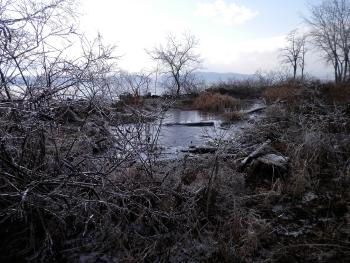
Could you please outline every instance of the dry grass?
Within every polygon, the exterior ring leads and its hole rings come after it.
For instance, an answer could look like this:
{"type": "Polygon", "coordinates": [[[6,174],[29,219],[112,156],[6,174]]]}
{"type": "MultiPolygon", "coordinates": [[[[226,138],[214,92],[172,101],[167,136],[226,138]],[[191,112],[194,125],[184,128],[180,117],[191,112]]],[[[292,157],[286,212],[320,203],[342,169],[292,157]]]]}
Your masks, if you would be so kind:
{"type": "Polygon", "coordinates": [[[302,93],[304,89],[295,84],[291,83],[286,83],[280,85],[267,88],[263,93],[263,97],[265,98],[267,102],[282,101],[292,102],[298,98],[302,93]]]}
{"type": "Polygon", "coordinates": [[[232,80],[222,81],[218,83],[213,84],[210,88],[207,89],[208,92],[214,93],[218,93],[224,95],[229,95],[237,98],[244,99],[252,98],[250,99],[259,98],[266,87],[266,85],[258,80],[251,79],[249,80],[232,80]]]}
{"type": "MultiPolygon", "coordinates": [[[[59,124],[52,120],[43,120],[41,115],[14,110],[0,116],[0,135],[2,139],[0,146],[0,234],[2,242],[0,249],[0,262],[22,262],[25,258],[33,262],[97,262],[101,261],[140,262],[145,261],[149,262],[168,261],[172,262],[205,261],[219,262],[222,258],[217,243],[217,239],[224,234],[220,228],[230,215],[234,203],[233,188],[225,184],[219,185],[216,178],[220,176],[232,184],[233,176],[228,180],[227,172],[223,174],[218,164],[213,167],[213,161],[205,162],[204,188],[193,190],[194,186],[202,176],[197,161],[188,169],[188,173],[180,167],[177,162],[171,162],[175,169],[171,169],[164,175],[167,167],[158,169],[159,174],[151,167],[144,164],[136,157],[143,148],[137,148],[137,144],[129,145],[131,137],[123,137],[118,133],[112,135],[118,140],[111,140],[101,119],[86,118],[78,113],[81,122],[66,121],[59,124]],[[100,145],[102,138],[107,142],[105,146],[100,145]],[[187,251],[183,253],[184,243],[187,251]]],[[[255,245],[255,233],[250,236],[242,241],[244,246],[255,245]]],[[[233,240],[226,249],[232,251],[237,241],[233,240]]],[[[133,136],[130,130],[125,135],[133,136]]],[[[215,157],[215,164],[219,162],[215,157]]]]}
{"type": "Polygon", "coordinates": [[[327,101],[328,102],[334,104],[349,105],[350,103],[350,84],[336,84],[338,85],[332,84],[327,84],[322,88],[322,92],[327,101]]]}
{"type": "MultiPolygon", "coordinates": [[[[244,174],[236,172],[236,159],[248,155],[250,150],[239,148],[234,158],[216,155],[207,159],[187,159],[170,162],[165,168],[159,163],[160,170],[147,169],[139,162],[135,162],[138,149],[129,152],[122,158],[118,150],[108,146],[118,144],[118,148],[127,149],[126,138],[118,137],[117,141],[109,141],[109,136],[102,121],[86,122],[84,116],[79,116],[80,121],[69,125],[52,121],[43,121],[40,114],[26,114],[16,110],[0,115],[0,176],[1,189],[0,202],[0,235],[3,243],[0,249],[0,261],[17,262],[26,258],[34,262],[73,262],[84,261],[159,262],[273,262],[281,258],[283,253],[295,257],[298,262],[315,262],[320,253],[332,252],[350,258],[349,249],[343,249],[349,242],[346,221],[347,206],[349,202],[350,153],[349,118],[342,105],[309,105],[300,99],[297,106],[288,111],[283,104],[274,104],[254,131],[244,133],[253,146],[270,139],[273,147],[291,160],[291,170],[285,180],[276,179],[271,186],[263,183],[252,190],[244,188],[244,174]],[[316,199],[307,203],[301,203],[306,192],[315,193],[316,199]],[[291,249],[295,243],[301,244],[299,248],[291,249]],[[106,145],[102,144],[101,139],[106,139],[106,145]]],[[[207,98],[222,102],[222,95],[204,94],[207,98]]],[[[228,113],[230,118],[237,119],[236,112],[228,113]]]]}
{"type": "Polygon", "coordinates": [[[240,101],[230,96],[226,95],[207,93],[203,93],[198,97],[197,97],[193,103],[193,108],[199,110],[211,112],[223,112],[228,109],[233,110],[239,110],[240,106],[240,101]]]}
{"type": "MultiPolygon", "coordinates": [[[[265,203],[262,198],[251,201],[247,204],[270,223],[275,232],[267,247],[268,255],[267,262],[282,262],[293,256],[295,262],[347,262],[350,257],[350,250],[343,245],[349,243],[349,236],[344,234],[349,232],[349,226],[342,223],[348,221],[349,207],[348,209],[350,182],[349,172],[350,164],[349,160],[350,152],[350,116],[347,110],[346,95],[348,91],[345,86],[339,87],[334,86],[326,88],[319,84],[311,87],[281,86],[267,89],[265,96],[272,102],[283,100],[288,103],[273,103],[266,112],[266,116],[249,135],[251,142],[259,145],[268,139],[272,140],[271,146],[290,159],[290,171],[281,185],[281,193],[269,203],[265,203]],[[298,247],[293,243],[303,244],[298,247]]],[[[267,194],[274,185],[261,185],[253,191],[256,196],[267,194]]]]}
{"type": "MultiPolygon", "coordinates": [[[[147,252],[139,251],[140,246],[146,248],[152,246],[159,241],[147,239],[147,233],[159,233],[166,231],[167,220],[173,216],[160,209],[161,196],[174,197],[169,191],[155,185],[154,188],[142,185],[130,179],[119,182],[116,178],[128,173],[128,169],[135,161],[138,150],[132,151],[127,144],[129,138],[122,138],[120,133],[110,134],[101,115],[86,116],[79,111],[81,121],[77,122],[66,120],[60,123],[54,111],[43,109],[35,114],[13,108],[1,113],[0,120],[0,176],[1,189],[0,198],[0,234],[2,242],[0,249],[0,262],[22,262],[25,258],[33,262],[78,262],[81,255],[95,254],[91,261],[98,261],[101,252],[118,250],[120,260],[131,254],[136,258],[143,258],[147,252]],[[135,228],[145,230],[144,238],[136,237],[132,234],[135,228]]],[[[148,175],[143,164],[141,173],[148,175]]]]}
{"type": "Polygon", "coordinates": [[[235,122],[241,120],[242,120],[242,115],[241,113],[237,111],[232,111],[234,112],[227,112],[222,114],[223,120],[228,123],[235,122]]]}

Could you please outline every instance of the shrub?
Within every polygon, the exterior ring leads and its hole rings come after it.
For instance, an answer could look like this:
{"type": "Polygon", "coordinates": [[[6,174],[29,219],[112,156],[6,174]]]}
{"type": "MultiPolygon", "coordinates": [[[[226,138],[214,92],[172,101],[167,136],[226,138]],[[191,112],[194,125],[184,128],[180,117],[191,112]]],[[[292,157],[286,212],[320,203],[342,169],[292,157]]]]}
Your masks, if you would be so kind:
{"type": "Polygon", "coordinates": [[[263,84],[256,80],[229,80],[227,81],[222,81],[218,83],[214,84],[209,88],[206,90],[209,92],[215,93],[219,93],[223,95],[228,95],[240,98],[257,98],[261,96],[263,91],[264,91],[265,87],[263,84]]]}
{"type": "Polygon", "coordinates": [[[195,109],[204,111],[215,112],[224,112],[226,109],[237,110],[240,108],[240,101],[230,96],[226,95],[207,93],[203,93],[198,97],[194,100],[193,107],[195,109]]]}
{"type": "Polygon", "coordinates": [[[323,86],[322,91],[323,94],[328,102],[334,104],[349,104],[350,100],[350,84],[346,83],[342,84],[327,84],[323,86]]]}
{"type": "Polygon", "coordinates": [[[280,85],[267,88],[263,93],[263,97],[265,98],[267,102],[272,102],[280,100],[291,102],[301,95],[304,90],[304,89],[293,83],[285,83],[280,85]]]}
{"type": "Polygon", "coordinates": [[[234,112],[227,112],[222,115],[223,118],[225,122],[231,123],[232,122],[238,121],[242,119],[242,117],[241,113],[237,111],[232,111],[234,112]]]}

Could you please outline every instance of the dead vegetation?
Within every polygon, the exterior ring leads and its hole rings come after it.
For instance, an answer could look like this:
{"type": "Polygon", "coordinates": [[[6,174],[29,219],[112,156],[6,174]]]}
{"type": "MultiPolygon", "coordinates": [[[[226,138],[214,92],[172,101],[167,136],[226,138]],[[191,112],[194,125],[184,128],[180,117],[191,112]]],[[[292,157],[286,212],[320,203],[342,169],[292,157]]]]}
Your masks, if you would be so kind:
{"type": "Polygon", "coordinates": [[[208,92],[215,93],[232,96],[236,98],[245,99],[250,99],[259,98],[266,87],[271,84],[263,83],[266,81],[255,79],[249,79],[247,80],[234,80],[222,81],[218,83],[211,85],[211,87],[207,89],[208,92]]]}
{"type": "Polygon", "coordinates": [[[146,112],[139,97],[142,85],[148,88],[148,80],[131,84],[135,97],[126,95],[124,102],[115,102],[119,91],[112,76],[116,65],[113,46],[104,45],[100,35],[92,42],[75,31],[75,15],[73,1],[4,1],[1,11],[3,19],[0,27],[2,52],[1,56],[0,153],[0,262],[348,262],[350,258],[350,216],[349,212],[350,200],[350,125],[349,92],[347,84],[340,86],[301,82],[279,82],[266,78],[258,82],[222,83],[195,99],[195,109],[222,113],[228,111],[227,116],[231,121],[240,117],[235,112],[241,108],[241,102],[233,97],[258,97],[263,93],[270,105],[265,111],[266,116],[237,141],[217,139],[207,155],[166,161],[157,159],[159,133],[163,122],[152,126],[149,121],[162,117],[171,103],[157,100],[146,112]],[[67,51],[76,36],[81,44],[81,54],[67,51]],[[53,44],[64,41],[62,47],[53,44]]]}
{"type": "Polygon", "coordinates": [[[162,163],[152,159],[157,137],[151,137],[149,142],[145,144],[147,122],[137,113],[139,120],[134,126],[110,128],[111,123],[115,124],[115,109],[89,102],[67,101],[34,110],[7,105],[1,109],[1,134],[0,163],[1,173],[0,218],[0,234],[2,242],[0,249],[0,260],[6,262],[45,262],[49,261],[68,262],[94,262],[98,261],[113,262],[168,261],[172,262],[187,261],[230,261],[230,257],[246,257],[249,253],[244,248],[254,243],[256,239],[252,231],[260,231],[252,210],[248,216],[252,223],[246,223],[244,210],[240,209],[234,194],[242,194],[243,177],[233,174],[226,176],[231,172],[230,164],[221,157],[223,149],[214,156],[209,156],[199,165],[199,159],[186,159],[162,163]],[[238,233],[233,237],[224,235],[228,228],[238,233]],[[239,209],[239,217],[233,212],[239,209]]]}
{"type": "Polygon", "coordinates": [[[232,112],[227,112],[222,114],[223,119],[225,122],[226,123],[232,123],[243,119],[242,114],[238,111],[234,111],[232,112]]]}
{"type": "Polygon", "coordinates": [[[325,85],[321,91],[325,97],[328,103],[333,104],[337,104],[337,105],[341,104],[347,106],[345,105],[349,105],[350,95],[350,85],[347,83],[343,83],[335,85],[335,84],[330,83],[326,85],[325,85]]]}
{"type": "Polygon", "coordinates": [[[350,200],[349,191],[349,162],[350,150],[349,131],[350,117],[347,112],[347,103],[332,99],[332,103],[328,103],[333,90],[345,89],[342,87],[333,87],[323,86],[301,87],[298,91],[296,87],[284,86],[266,91],[265,95],[272,104],[266,113],[266,117],[251,135],[247,135],[250,141],[263,142],[267,139],[271,140],[270,146],[290,159],[290,170],[283,182],[277,177],[270,183],[262,183],[254,184],[253,193],[261,193],[245,205],[252,208],[273,228],[270,242],[263,248],[269,251],[267,255],[257,254],[258,258],[262,257],[274,262],[346,262],[350,259],[349,240],[349,204],[350,200]],[[280,193],[276,195],[269,195],[276,183],[280,184],[280,193]]]}
{"type": "Polygon", "coordinates": [[[0,234],[3,241],[0,254],[2,261],[27,261],[44,262],[49,258],[62,262],[94,262],[100,260],[111,262],[167,261],[256,262],[264,261],[277,262],[328,262],[332,261],[345,262],[349,257],[349,179],[350,163],[349,116],[345,105],[328,104],[322,90],[308,89],[297,103],[289,104],[278,99],[267,108],[266,115],[254,129],[244,134],[240,145],[233,147],[232,143],[219,143],[214,154],[193,158],[188,157],[170,162],[151,159],[155,145],[142,143],[147,121],[137,112],[138,126],[111,131],[108,124],[115,123],[115,110],[72,101],[36,111],[28,111],[14,107],[2,107],[1,122],[1,184],[0,209],[1,221],[0,234]],[[263,160],[274,154],[288,157],[288,169],[281,178],[274,163],[273,170],[258,165],[254,160],[263,160]],[[239,172],[241,160],[248,156],[250,169],[239,172]],[[263,151],[256,148],[267,141],[263,151]]]}
{"type": "Polygon", "coordinates": [[[193,104],[193,108],[198,110],[212,112],[216,112],[221,113],[225,111],[226,110],[234,110],[236,111],[240,109],[240,101],[232,97],[227,95],[215,94],[205,92],[201,94],[194,100],[193,104]]]}
{"type": "MultiPolygon", "coordinates": [[[[346,103],[330,102],[326,87],[302,87],[297,101],[276,96],[265,111],[265,117],[251,130],[246,132],[237,144],[230,141],[217,141],[215,151],[201,157],[190,157],[169,161],[161,161],[156,159],[157,133],[148,133],[147,118],[139,108],[129,112],[133,122],[126,125],[118,116],[126,114],[109,105],[92,101],[71,101],[51,102],[49,107],[41,107],[36,110],[8,103],[1,107],[1,131],[0,163],[1,173],[0,216],[0,235],[3,242],[0,251],[0,260],[6,262],[45,262],[49,259],[61,262],[130,262],[151,261],[184,262],[346,262],[350,256],[349,246],[350,118],[346,103]]],[[[161,114],[163,106],[153,112],[161,114]]]]}
{"type": "Polygon", "coordinates": [[[263,97],[265,98],[267,102],[274,102],[278,100],[285,101],[289,103],[294,102],[292,101],[298,100],[298,98],[304,90],[303,86],[299,83],[289,81],[291,82],[281,83],[278,85],[267,88],[263,93],[263,97]]]}

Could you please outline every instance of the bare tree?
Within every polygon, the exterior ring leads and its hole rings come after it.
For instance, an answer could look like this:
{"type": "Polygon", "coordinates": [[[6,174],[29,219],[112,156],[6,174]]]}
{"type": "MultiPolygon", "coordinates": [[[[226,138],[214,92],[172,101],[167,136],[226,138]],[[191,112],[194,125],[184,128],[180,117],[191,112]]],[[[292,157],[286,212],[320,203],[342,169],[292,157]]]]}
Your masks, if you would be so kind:
{"type": "Polygon", "coordinates": [[[16,99],[23,100],[35,107],[42,103],[47,103],[54,97],[60,99],[79,95],[92,101],[102,96],[106,97],[111,90],[110,79],[117,57],[113,55],[115,47],[104,44],[100,34],[92,42],[83,35],[78,33],[74,25],[77,17],[74,8],[74,0],[17,0],[1,1],[0,11],[1,15],[0,26],[1,37],[0,46],[0,66],[1,88],[0,93],[8,100],[16,99]]]}
{"type": "Polygon", "coordinates": [[[199,69],[201,64],[201,60],[200,55],[195,52],[199,42],[195,36],[190,34],[184,33],[181,39],[171,34],[167,36],[167,41],[166,45],[161,45],[148,52],[152,59],[156,60],[162,68],[162,73],[169,77],[168,82],[172,90],[174,90],[176,95],[179,95],[185,83],[190,80],[186,77],[191,75],[195,70],[199,69]]]}
{"type": "Polygon", "coordinates": [[[33,91],[37,93],[35,86],[40,76],[46,75],[46,85],[52,86],[52,79],[48,78],[48,73],[53,71],[48,64],[54,64],[59,65],[59,62],[64,55],[64,51],[70,44],[69,37],[75,34],[74,20],[75,18],[74,5],[74,1],[68,0],[41,0],[37,1],[31,0],[7,0],[1,1],[0,12],[1,16],[0,23],[0,63],[1,91],[5,91],[7,99],[10,100],[15,93],[17,98],[26,99],[34,97],[33,91]],[[58,41],[60,46],[56,46],[58,41]],[[39,66],[45,64],[44,67],[39,66]]]}
{"type": "MultiPolygon", "coordinates": [[[[109,225],[108,216],[125,210],[125,216],[121,215],[127,222],[129,211],[137,211],[131,207],[124,210],[124,192],[131,197],[129,202],[141,212],[147,210],[148,197],[143,198],[144,192],[137,186],[123,190],[123,184],[116,183],[114,176],[125,176],[136,159],[142,165],[148,176],[152,176],[161,124],[152,126],[145,121],[156,114],[146,115],[136,110],[126,117],[136,123],[128,128],[121,119],[123,115],[111,108],[104,98],[109,95],[116,59],[113,53],[114,47],[105,45],[100,35],[92,41],[76,34],[71,26],[71,4],[69,0],[0,0],[0,93],[6,101],[0,102],[0,182],[1,186],[0,203],[0,235],[4,238],[0,247],[0,262],[22,261],[28,259],[35,262],[58,261],[75,261],[76,256],[61,257],[61,249],[71,238],[79,227],[81,236],[95,236],[88,228],[89,222],[95,221],[94,217],[98,215],[96,226],[109,225]],[[111,134],[108,123],[115,124],[116,130],[111,134]],[[30,109],[23,107],[17,101],[30,105],[30,109]],[[133,191],[142,198],[136,202],[131,199],[138,199],[133,191]],[[78,95],[84,96],[84,100],[79,100],[78,95]],[[47,102],[53,102],[48,108],[47,102]],[[73,52],[66,50],[73,48],[73,52]]],[[[168,194],[152,190],[148,193],[149,186],[145,186],[145,192],[151,196],[160,200],[153,192],[162,197],[168,194]]],[[[158,113],[161,117],[165,108],[159,105],[158,113]]],[[[87,239],[77,237],[84,243],[88,243],[87,239]]],[[[73,241],[74,245],[66,248],[71,249],[77,245],[73,241]]]]}
{"type": "Polygon", "coordinates": [[[306,46],[306,35],[305,35],[301,37],[301,42],[302,40],[300,55],[299,66],[301,70],[301,79],[304,80],[305,74],[305,63],[306,65],[305,58],[306,54],[308,50],[306,46]]]}
{"type": "Polygon", "coordinates": [[[283,59],[282,61],[286,64],[291,66],[293,70],[293,78],[296,79],[298,68],[300,65],[302,78],[303,78],[304,74],[305,62],[305,58],[306,50],[305,46],[306,42],[306,37],[303,35],[299,36],[298,30],[292,30],[288,35],[286,39],[287,41],[287,46],[282,49],[281,50],[281,55],[283,59]]]}
{"type": "Polygon", "coordinates": [[[130,92],[133,96],[138,97],[143,94],[145,94],[149,92],[150,86],[152,81],[151,77],[152,73],[148,73],[142,72],[136,73],[122,72],[121,76],[123,88],[125,88],[127,92],[130,92]]]}
{"type": "Polygon", "coordinates": [[[183,89],[186,93],[187,94],[194,95],[199,94],[199,93],[206,85],[205,80],[196,74],[191,72],[190,72],[184,76],[183,80],[183,89]]]}
{"type": "Polygon", "coordinates": [[[90,42],[90,41],[84,38],[82,41],[81,45],[83,52],[73,63],[74,69],[72,73],[72,77],[80,94],[81,95],[91,101],[100,100],[100,99],[105,100],[113,97],[111,83],[112,78],[116,71],[117,63],[119,57],[114,55],[115,47],[114,45],[105,45],[102,38],[99,34],[97,38],[90,42]]]}
{"type": "Polygon", "coordinates": [[[350,51],[350,2],[347,0],[325,0],[319,5],[310,5],[310,12],[311,14],[309,18],[305,18],[306,23],[311,27],[311,35],[315,44],[320,50],[324,52],[326,60],[333,65],[334,71],[335,81],[340,82],[349,81],[350,73],[349,53],[350,51]]]}

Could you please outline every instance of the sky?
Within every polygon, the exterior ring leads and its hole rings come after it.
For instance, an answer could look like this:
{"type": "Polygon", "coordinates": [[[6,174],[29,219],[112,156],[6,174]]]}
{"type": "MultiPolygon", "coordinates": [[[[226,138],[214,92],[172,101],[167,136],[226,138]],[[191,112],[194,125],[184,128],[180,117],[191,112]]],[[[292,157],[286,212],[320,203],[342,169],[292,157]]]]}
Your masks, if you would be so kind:
{"type": "MultiPolygon", "coordinates": [[[[296,28],[306,29],[302,18],[308,14],[308,3],[320,3],[322,0],[165,0],[83,0],[81,8],[82,17],[80,26],[90,35],[95,35],[98,31],[106,42],[117,46],[117,53],[122,56],[118,65],[123,69],[134,72],[150,69],[155,66],[145,51],[164,42],[166,37],[170,33],[180,35],[184,32],[190,32],[199,39],[198,53],[203,57],[203,70],[219,72],[231,72],[247,74],[252,74],[259,70],[277,70],[282,69],[278,51],[286,44],[285,40],[287,33],[296,28]]],[[[306,62],[306,72],[321,78],[331,77],[331,72],[317,52],[309,52],[306,62]]]]}

